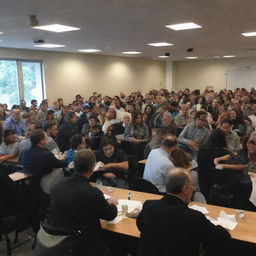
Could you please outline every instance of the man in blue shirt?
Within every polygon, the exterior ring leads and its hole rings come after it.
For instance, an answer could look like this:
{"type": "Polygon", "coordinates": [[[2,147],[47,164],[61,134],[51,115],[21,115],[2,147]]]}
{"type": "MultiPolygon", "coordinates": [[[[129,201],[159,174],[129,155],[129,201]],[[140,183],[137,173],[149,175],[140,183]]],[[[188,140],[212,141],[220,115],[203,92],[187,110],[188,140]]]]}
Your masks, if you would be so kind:
{"type": "Polygon", "coordinates": [[[27,128],[24,123],[21,119],[21,113],[20,109],[13,109],[10,117],[6,119],[3,126],[4,130],[10,129],[11,130],[16,134],[20,136],[23,136],[25,133],[27,129],[27,128]]]}

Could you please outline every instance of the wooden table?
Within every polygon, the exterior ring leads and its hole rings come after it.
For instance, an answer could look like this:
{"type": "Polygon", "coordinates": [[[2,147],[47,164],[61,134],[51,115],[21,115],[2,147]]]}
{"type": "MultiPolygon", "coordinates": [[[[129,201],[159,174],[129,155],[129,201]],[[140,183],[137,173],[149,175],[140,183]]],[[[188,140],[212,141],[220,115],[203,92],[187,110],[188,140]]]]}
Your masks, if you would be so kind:
{"type": "MultiPolygon", "coordinates": [[[[238,224],[234,230],[229,232],[233,239],[254,243],[256,243],[256,213],[247,211],[244,211],[244,217],[239,219],[238,224]]],[[[140,237],[140,233],[136,225],[136,220],[131,218],[124,218],[119,223],[115,224],[109,224],[105,221],[101,221],[102,228],[106,230],[131,236],[136,237],[140,237]]],[[[99,187],[103,193],[115,198],[120,199],[127,199],[129,191],[131,192],[131,199],[144,202],[145,200],[152,199],[159,199],[163,196],[153,194],[138,192],[124,189],[114,188],[112,192],[108,191],[104,185],[99,187]]],[[[209,212],[208,215],[214,218],[218,217],[221,210],[223,210],[229,214],[236,214],[236,209],[215,206],[211,205],[192,202],[191,204],[195,204],[206,207],[209,212]]]]}
{"type": "Polygon", "coordinates": [[[16,182],[19,181],[26,179],[32,176],[29,174],[19,172],[15,172],[9,175],[9,176],[12,180],[16,182]]]}

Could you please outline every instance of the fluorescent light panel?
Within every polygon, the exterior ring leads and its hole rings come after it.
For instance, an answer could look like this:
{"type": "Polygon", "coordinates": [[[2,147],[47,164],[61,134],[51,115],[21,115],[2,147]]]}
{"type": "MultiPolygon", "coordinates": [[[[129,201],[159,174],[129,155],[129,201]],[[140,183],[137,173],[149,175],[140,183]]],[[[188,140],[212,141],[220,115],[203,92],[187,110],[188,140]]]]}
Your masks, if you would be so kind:
{"type": "Polygon", "coordinates": [[[245,33],[242,33],[243,36],[248,37],[256,36],[256,32],[249,32],[245,33]]]}
{"type": "Polygon", "coordinates": [[[4,34],[4,32],[0,32],[0,34],[4,34]]]}
{"type": "Polygon", "coordinates": [[[185,23],[170,25],[166,25],[166,27],[167,27],[174,30],[183,30],[194,29],[201,28],[203,27],[199,25],[191,22],[187,22],[189,23],[185,23]]]}
{"type": "Polygon", "coordinates": [[[125,52],[122,52],[122,54],[129,54],[127,55],[131,54],[129,55],[141,54],[141,52],[135,51],[129,51],[125,52]]]}
{"type": "Polygon", "coordinates": [[[234,55],[226,55],[222,57],[226,58],[232,58],[236,56],[234,55]]]}
{"type": "Polygon", "coordinates": [[[186,57],[186,59],[197,59],[199,57],[194,57],[190,56],[192,57],[188,56],[190,57],[186,57]]]}
{"type": "Polygon", "coordinates": [[[54,44],[50,44],[44,43],[46,44],[37,44],[33,45],[36,47],[47,48],[58,48],[65,47],[65,45],[54,44]]]}
{"type": "Polygon", "coordinates": [[[52,25],[38,26],[32,28],[43,30],[54,32],[58,33],[71,31],[80,30],[80,28],[73,27],[59,24],[50,24],[52,25]]]}
{"type": "Polygon", "coordinates": [[[171,46],[174,45],[166,42],[158,42],[156,43],[149,43],[148,45],[156,47],[163,47],[167,46],[171,46]]]}
{"type": "Polygon", "coordinates": [[[97,49],[83,49],[81,50],[77,50],[80,52],[90,53],[101,52],[101,50],[97,49]]]}
{"type": "Polygon", "coordinates": [[[169,56],[163,55],[157,57],[161,58],[169,58],[169,56]]]}

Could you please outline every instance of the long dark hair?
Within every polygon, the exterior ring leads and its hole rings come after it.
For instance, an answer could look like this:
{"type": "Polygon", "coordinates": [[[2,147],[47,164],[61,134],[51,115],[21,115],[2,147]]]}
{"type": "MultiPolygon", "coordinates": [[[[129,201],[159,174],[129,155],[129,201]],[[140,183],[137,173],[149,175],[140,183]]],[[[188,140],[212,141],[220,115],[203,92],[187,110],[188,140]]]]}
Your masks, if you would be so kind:
{"type": "Polygon", "coordinates": [[[192,166],[187,156],[183,150],[178,147],[175,147],[171,152],[171,156],[173,161],[172,161],[175,167],[185,168],[186,169],[192,166]]]}
{"type": "Polygon", "coordinates": [[[207,145],[208,149],[218,149],[225,148],[227,147],[227,143],[225,134],[221,129],[217,129],[211,133],[208,140],[207,145]]]}

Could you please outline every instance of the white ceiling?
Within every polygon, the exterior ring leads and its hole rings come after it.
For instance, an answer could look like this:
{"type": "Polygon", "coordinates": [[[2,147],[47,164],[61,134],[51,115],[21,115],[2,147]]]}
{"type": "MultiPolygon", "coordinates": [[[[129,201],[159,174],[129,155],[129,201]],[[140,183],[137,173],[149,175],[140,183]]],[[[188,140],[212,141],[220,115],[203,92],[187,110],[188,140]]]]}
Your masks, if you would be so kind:
{"type": "Polygon", "coordinates": [[[94,48],[103,50],[100,54],[122,56],[121,51],[141,51],[143,57],[157,59],[158,55],[162,55],[166,52],[170,52],[172,60],[181,60],[188,56],[197,56],[201,58],[213,58],[213,56],[232,55],[239,57],[256,56],[256,37],[244,37],[240,33],[256,31],[256,0],[72,0],[0,0],[0,31],[5,32],[0,37],[0,47],[5,47],[27,49],[38,49],[33,46],[33,42],[36,37],[43,37],[46,43],[66,44],[66,48],[54,49],[54,51],[77,52],[77,49],[94,48]],[[36,14],[41,25],[45,25],[57,23],[81,28],[80,31],[57,33],[37,30],[29,27],[29,14],[36,14]],[[169,30],[165,25],[181,23],[184,22],[195,22],[203,27],[199,29],[179,31],[169,30]],[[157,48],[146,45],[150,43],[163,41],[170,43],[174,46],[157,48]],[[187,53],[186,49],[191,47],[195,49],[193,53],[187,53]]]}

